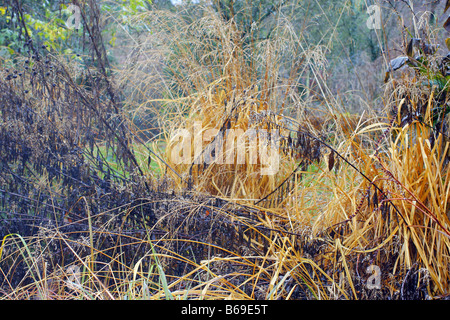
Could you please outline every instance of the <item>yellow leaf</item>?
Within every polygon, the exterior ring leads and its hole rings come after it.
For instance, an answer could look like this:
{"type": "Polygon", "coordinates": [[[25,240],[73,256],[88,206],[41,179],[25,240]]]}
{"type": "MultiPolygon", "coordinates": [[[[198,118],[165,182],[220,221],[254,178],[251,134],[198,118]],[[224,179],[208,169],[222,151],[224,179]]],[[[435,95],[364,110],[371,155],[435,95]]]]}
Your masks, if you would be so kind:
{"type": "Polygon", "coordinates": [[[6,9],[8,8],[4,7],[0,7],[0,13],[1,15],[5,15],[6,13],[6,9]]]}
{"type": "Polygon", "coordinates": [[[115,45],[116,40],[116,36],[114,36],[116,35],[112,36],[110,42],[109,40],[110,45],[114,47],[115,45]]]}
{"type": "Polygon", "coordinates": [[[445,43],[448,49],[450,50],[450,38],[446,38],[445,43]]]}

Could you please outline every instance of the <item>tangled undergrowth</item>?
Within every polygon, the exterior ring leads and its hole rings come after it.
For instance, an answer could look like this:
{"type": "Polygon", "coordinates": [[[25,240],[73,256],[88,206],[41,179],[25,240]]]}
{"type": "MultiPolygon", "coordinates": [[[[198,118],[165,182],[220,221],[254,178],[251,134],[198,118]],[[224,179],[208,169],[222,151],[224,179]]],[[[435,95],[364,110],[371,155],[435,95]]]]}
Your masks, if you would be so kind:
{"type": "MultiPolygon", "coordinates": [[[[130,55],[130,63],[114,75],[102,48],[96,1],[87,1],[91,13],[81,20],[92,45],[89,67],[33,42],[22,19],[17,19],[27,53],[11,65],[5,60],[0,67],[0,236],[0,293],[2,298],[29,299],[446,299],[449,292],[450,234],[449,217],[450,175],[448,167],[447,87],[424,86],[420,79],[446,71],[422,59],[415,58],[405,45],[413,71],[387,83],[386,118],[374,115],[350,116],[328,90],[321,70],[326,64],[320,47],[305,48],[290,28],[289,21],[280,20],[271,37],[259,43],[251,34],[242,35],[231,18],[228,22],[208,10],[203,20],[188,24],[164,11],[140,16],[140,21],[159,21],[153,35],[140,41],[137,57],[130,55]],[[144,98],[146,111],[160,116],[163,151],[155,141],[144,141],[132,120],[144,98]],[[314,70],[318,87],[323,95],[316,110],[308,109],[292,88],[306,70],[314,70]],[[164,56],[164,70],[150,65],[164,56]],[[253,139],[244,134],[241,142],[235,132],[254,133],[253,139]],[[160,175],[150,168],[156,161],[160,175]],[[263,171],[275,163],[275,171],[263,171]],[[157,72],[146,77],[149,68],[157,72]],[[157,96],[166,88],[166,97],[157,96]]],[[[12,9],[20,15],[20,1],[13,1],[12,9]]]]}

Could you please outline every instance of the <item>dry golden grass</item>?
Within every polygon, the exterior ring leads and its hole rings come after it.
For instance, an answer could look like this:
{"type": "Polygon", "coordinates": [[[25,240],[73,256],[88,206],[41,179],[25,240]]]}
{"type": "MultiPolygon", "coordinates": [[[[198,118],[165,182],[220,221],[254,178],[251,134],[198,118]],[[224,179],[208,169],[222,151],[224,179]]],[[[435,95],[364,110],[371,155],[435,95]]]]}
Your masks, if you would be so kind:
{"type": "MultiPolygon", "coordinates": [[[[258,43],[250,50],[237,40],[238,34],[232,21],[226,24],[212,15],[181,29],[202,32],[204,26],[208,26],[208,34],[217,35],[218,43],[195,42],[194,47],[185,45],[191,39],[183,32],[174,33],[180,37],[173,40],[178,61],[187,69],[186,74],[180,74],[176,64],[173,71],[178,77],[175,84],[184,92],[184,97],[164,100],[175,112],[165,119],[167,148],[163,159],[185,179],[172,175],[180,189],[185,188],[187,180],[192,179],[194,190],[245,203],[265,212],[276,214],[278,218],[261,219],[258,225],[276,231],[267,240],[269,244],[266,251],[252,262],[253,273],[243,275],[245,279],[242,283],[254,283],[253,295],[248,296],[235,287],[227,287],[219,274],[215,276],[214,291],[211,286],[204,287],[202,294],[207,296],[219,288],[234,298],[254,298],[259,289],[265,298],[291,298],[297,290],[303,291],[303,297],[316,299],[405,298],[407,283],[413,280],[416,291],[424,290],[430,298],[448,295],[449,238],[447,208],[449,191],[447,162],[448,142],[442,135],[430,147],[430,127],[416,122],[404,127],[396,128],[396,122],[383,122],[366,115],[361,117],[345,114],[337,98],[327,95],[328,89],[325,82],[321,82],[324,101],[315,115],[310,112],[295,112],[296,120],[282,114],[287,95],[280,94],[279,88],[295,81],[304,68],[312,65],[299,63],[286,82],[280,82],[277,64],[282,60],[275,42],[258,43]],[[203,135],[206,130],[223,128],[247,130],[252,127],[252,114],[263,115],[266,121],[259,122],[260,129],[269,129],[268,124],[281,125],[281,135],[287,137],[291,131],[303,130],[315,137],[332,132],[333,138],[329,145],[341,156],[331,170],[327,169],[331,152],[325,145],[321,160],[305,170],[300,170],[293,174],[293,187],[285,190],[282,199],[267,206],[251,205],[251,200],[260,199],[279,186],[294,170],[300,160],[297,152],[280,152],[280,170],[273,176],[262,176],[258,173],[262,166],[250,164],[248,157],[243,165],[212,163],[208,165],[175,164],[171,155],[179,139],[174,130],[182,128],[193,134],[203,135]],[[372,291],[366,288],[369,275],[365,269],[370,265],[380,266],[383,291],[372,291]],[[299,121],[301,126],[289,127],[284,119],[299,121]],[[202,131],[194,131],[196,123],[201,123],[202,131]],[[269,117],[270,112],[278,116],[269,117]]],[[[239,263],[248,264],[248,257],[230,253],[231,257],[216,257],[203,261],[206,265],[239,263]]],[[[287,44],[308,59],[314,56],[311,48],[305,49],[297,39],[287,44]]],[[[313,62],[316,79],[323,80],[316,68],[320,59],[313,62]]],[[[280,41],[286,41],[287,33],[279,32],[280,41]]],[[[190,159],[194,158],[194,141],[192,141],[190,159]]],[[[264,247],[263,243],[254,238],[255,246],[264,247]]],[[[395,83],[397,92],[402,87],[395,83]]],[[[250,145],[245,145],[247,156],[250,145]]]]}

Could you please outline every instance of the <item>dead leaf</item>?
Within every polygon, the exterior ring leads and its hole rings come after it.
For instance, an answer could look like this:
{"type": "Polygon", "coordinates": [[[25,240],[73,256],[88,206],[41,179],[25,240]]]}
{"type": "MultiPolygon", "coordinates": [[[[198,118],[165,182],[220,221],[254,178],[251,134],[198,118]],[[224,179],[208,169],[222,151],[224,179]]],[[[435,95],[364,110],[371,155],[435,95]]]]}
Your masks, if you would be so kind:
{"type": "Polygon", "coordinates": [[[392,60],[391,59],[390,65],[388,69],[388,73],[390,71],[394,71],[398,69],[399,69],[405,65],[408,60],[409,62],[409,57],[405,56],[400,56],[396,58],[392,60]]]}
{"type": "Polygon", "coordinates": [[[385,74],[384,83],[386,83],[389,79],[390,73],[388,70],[385,74]]]}
{"type": "Polygon", "coordinates": [[[412,57],[414,52],[414,48],[418,48],[421,40],[420,38],[412,38],[408,44],[407,49],[407,55],[410,57],[412,57]]]}
{"type": "Polygon", "coordinates": [[[450,32],[450,16],[449,16],[444,23],[443,27],[449,32],[450,32]]]}
{"type": "Polygon", "coordinates": [[[439,47],[439,44],[435,45],[429,44],[424,44],[423,49],[424,54],[427,55],[432,55],[436,52],[439,47]]]}
{"type": "Polygon", "coordinates": [[[446,38],[445,43],[448,49],[449,51],[450,49],[450,38],[446,38]]]}
{"type": "Polygon", "coordinates": [[[409,61],[409,57],[407,56],[400,56],[396,58],[392,60],[391,60],[390,64],[387,70],[386,71],[384,82],[386,83],[388,81],[390,74],[391,71],[394,71],[402,67],[409,61]]]}
{"type": "Polygon", "coordinates": [[[334,151],[331,151],[331,152],[328,159],[328,168],[330,172],[333,169],[335,161],[334,156],[334,151]]]}

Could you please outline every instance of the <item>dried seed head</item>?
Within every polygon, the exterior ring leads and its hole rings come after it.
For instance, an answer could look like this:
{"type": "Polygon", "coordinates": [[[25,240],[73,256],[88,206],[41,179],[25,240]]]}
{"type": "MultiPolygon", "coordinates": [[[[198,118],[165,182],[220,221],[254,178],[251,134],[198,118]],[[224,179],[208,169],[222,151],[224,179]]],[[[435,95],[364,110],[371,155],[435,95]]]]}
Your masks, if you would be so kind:
{"type": "Polygon", "coordinates": [[[378,198],[377,193],[378,193],[376,189],[373,197],[373,200],[372,201],[375,207],[378,207],[378,198]]]}
{"type": "Polygon", "coordinates": [[[330,172],[333,169],[335,161],[334,156],[334,151],[331,151],[331,152],[328,159],[328,168],[330,172]]]}

